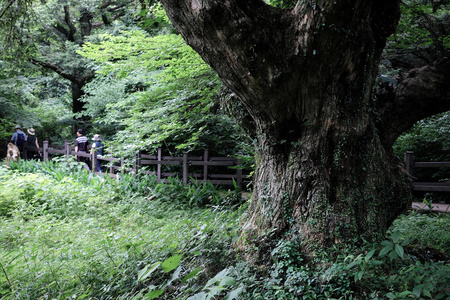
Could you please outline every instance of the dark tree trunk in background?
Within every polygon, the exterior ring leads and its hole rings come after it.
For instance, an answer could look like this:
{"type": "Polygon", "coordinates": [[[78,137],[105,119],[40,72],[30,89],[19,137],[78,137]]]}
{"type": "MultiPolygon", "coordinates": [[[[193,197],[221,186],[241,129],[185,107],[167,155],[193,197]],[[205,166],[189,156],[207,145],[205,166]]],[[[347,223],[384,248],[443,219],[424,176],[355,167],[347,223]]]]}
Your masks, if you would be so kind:
{"type": "MultiPolygon", "coordinates": [[[[98,12],[93,12],[84,6],[78,7],[74,3],[65,5],[62,7],[61,15],[56,15],[53,28],[56,31],[48,34],[60,37],[59,43],[63,44],[69,42],[82,46],[86,37],[90,36],[95,28],[110,25],[115,20],[125,15],[124,7],[131,1],[109,1],[105,0],[100,4],[98,12]],[[94,23],[95,13],[100,14],[102,22],[94,23]]],[[[72,94],[72,113],[81,113],[84,109],[84,103],[80,99],[84,94],[83,87],[94,78],[95,72],[89,68],[80,64],[69,67],[66,61],[54,61],[54,58],[49,59],[43,55],[37,59],[31,59],[31,62],[47,69],[55,72],[64,78],[70,81],[72,94]]],[[[78,121],[87,121],[87,116],[82,119],[78,119],[78,121]]],[[[73,53],[74,57],[79,54],[73,53]]],[[[83,59],[80,55],[79,60],[83,59]]]]}
{"type": "MultiPolygon", "coordinates": [[[[162,0],[163,5],[170,19],[185,39],[217,72],[223,81],[239,98],[252,121],[246,128],[257,137],[256,171],[254,177],[254,191],[243,236],[254,237],[264,254],[264,241],[269,237],[299,238],[305,241],[313,241],[322,246],[331,246],[335,244],[358,244],[362,239],[375,240],[384,234],[389,225],[407,207],[409,191],[397,162],[391,155],[392,136],[400,134],[382,120],[377,110],[396,106],[397,90],[386,93],[384,104],[377,104],[373,91],[380,57],[387,37],[395,31],[400,12],[398,0],[362,1],[299,1],[293,10],[282,10],[271,7],[259,0],[162,0]]],[[[408,100],[402,102],[395,113],[401,113],[403,106],[409,106],[408,100]]]]}

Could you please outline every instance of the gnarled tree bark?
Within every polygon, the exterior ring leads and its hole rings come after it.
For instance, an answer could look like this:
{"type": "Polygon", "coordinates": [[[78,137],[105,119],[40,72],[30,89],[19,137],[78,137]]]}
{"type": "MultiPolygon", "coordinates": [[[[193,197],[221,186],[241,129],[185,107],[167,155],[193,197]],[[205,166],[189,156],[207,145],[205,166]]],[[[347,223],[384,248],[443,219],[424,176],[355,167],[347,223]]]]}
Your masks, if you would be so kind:
{"type": "MultiPolygon", "coordinates": [[[[251,119],[247,127],[257,138],[256,170],[254,177],[255,187],[243,236],[248,237],[254,236],[261,247],[265,236],[297,238],[324,246],[339,244],[358,244],[362,239],[375,240],[384,234],[391,222],[407,207],[409,191],[398,165],[391,155],[391,146],[396,137],[413,122],[448,106],[444,104],[438,109],[419,113],[421,97],[412,102],[414,94],[409,92],[417,82],[418,76],[427,72],[436,74],[428,90],[437,89],[432,95],[449,97],[443,80],[448,80],[448,72],[442,76],[439,64],[415,71],[417,75],[410,73],[395,90],[385,94],[384,101],[376,101],[373,91],[380,57],[387,37],[394,32],[399,18],[399,0],[363,1],[299,1],[293,9],[283,10],[271,7],[260,0],[161,0],[170,19],[184,38],[217,72],[223,81],[238,97],[251,119]],[[403,115],[404,110],[411,112],[408,116],[403,115]]],[[[433,96],[422,101],[436,101],[433,96]]]]}

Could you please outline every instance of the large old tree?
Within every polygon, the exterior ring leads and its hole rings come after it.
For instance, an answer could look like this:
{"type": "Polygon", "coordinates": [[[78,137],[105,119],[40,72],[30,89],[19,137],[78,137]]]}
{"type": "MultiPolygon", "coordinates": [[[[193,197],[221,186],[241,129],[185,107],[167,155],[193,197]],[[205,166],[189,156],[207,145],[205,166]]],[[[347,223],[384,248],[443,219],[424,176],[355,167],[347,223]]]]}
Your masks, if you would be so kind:
{"type": "Polygon", "coordinates": [[[247,221],[243,228],[247,237],[255,237],[260,243],[270,237],[296,237],[305,241],[312,240],[323,246],[337,244],[356,244],[362,239],[375,240],[383,234],[391,223],[408,205],[408,186],[398,161],[392,157],[391,147],[397,136],[422,118],[450,109],[449,89],[450,75],[449,60],[445,58],[423,68],[412,70],[400,79],[397,87],[390,86],[381,89],[382,95],[375,95],[374,90],[380,57],[388,36],[394,33],[400,16],[399,0],[357,1],[298,1],[293,9],[280,9],[269,6],[261,0],[161,0],[170,19],[184,38],[217,72],[226,86],[232,90],[238,99],[235,105],[242,105],[251,120],[243,124],[257,139],[256,171],[254,177],[255,187],[247,221]]]}

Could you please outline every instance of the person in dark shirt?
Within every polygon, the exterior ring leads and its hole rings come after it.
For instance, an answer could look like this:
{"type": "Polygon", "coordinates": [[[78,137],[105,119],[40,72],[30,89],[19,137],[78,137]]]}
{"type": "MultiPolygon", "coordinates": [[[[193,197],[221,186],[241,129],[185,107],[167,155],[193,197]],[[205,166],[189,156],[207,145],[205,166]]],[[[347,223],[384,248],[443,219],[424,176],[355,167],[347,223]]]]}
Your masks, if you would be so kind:
{"type": "Polygon", "coordinates": [[[32,128],[30,128],[26,131],[28,132],[27,139],[27,158],[30,159],[39,158],[40,151],[39,150],[39,145],[37,137],[35,135],[35,130],[32,128]]]}
{"type": "MultiPolygon", "coordinates": [[[[88,152],[89,143],[88,139],[84,135],[83,129],[78,129],[76,133],[77,135],[77,137],[75,141],[75,152],[88,152]]],[[[79,157],[76,155],[75,154],[75,159],[80,162],[83,162],[88,163],[88,157],[79,157]]]]}
{"type": "Polygon", "coordinates": [[[14,129],[14,132],[11,138],[11,143],[13,143],[19,149],[20,153],[20,156],[23,160],[24,156],[24,145],[27,141],[27,138],[24,132],[22,130],[21,132],[21,127],[18,125],[16,125],[14,129]]]}

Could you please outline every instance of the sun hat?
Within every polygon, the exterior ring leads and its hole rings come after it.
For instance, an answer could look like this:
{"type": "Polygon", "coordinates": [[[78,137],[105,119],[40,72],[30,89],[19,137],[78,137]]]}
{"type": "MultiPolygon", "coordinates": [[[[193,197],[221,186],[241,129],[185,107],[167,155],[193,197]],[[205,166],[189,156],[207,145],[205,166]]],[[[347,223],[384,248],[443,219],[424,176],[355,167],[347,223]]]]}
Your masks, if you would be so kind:
{"type": "Polygon", "coordinates": [[[26,131],[31,135],[35,135],[35,131],[34,128],[30,128],[26,131]]]}
{"type": "Polygon", "coordinates": [[[92,139],[93,140],[95,141],[100,140],[100,135],[99,134],[95,134],[92,139]]]}
{"type": "Polygon", "coordinates": [[[16,129],[20,129],[21,128],[20,125],[16,125],[15,128],[16,129]]]}

